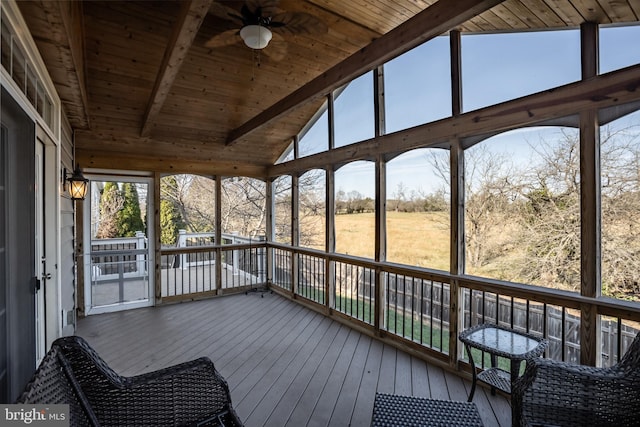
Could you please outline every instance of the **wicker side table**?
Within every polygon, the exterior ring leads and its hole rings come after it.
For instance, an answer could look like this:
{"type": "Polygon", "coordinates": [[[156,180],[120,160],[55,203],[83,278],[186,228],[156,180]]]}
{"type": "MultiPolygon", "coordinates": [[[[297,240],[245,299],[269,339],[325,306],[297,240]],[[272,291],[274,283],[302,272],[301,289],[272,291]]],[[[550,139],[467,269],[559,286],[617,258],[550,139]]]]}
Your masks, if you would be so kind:
{"type": "Polygon", "coordinates": [[[479,324],[460,333],[459,338],[464,344],[472,369],[472,387],[468,399],[470,403],[473,399],[477,380],[487,383],[491,386],[492,394],[495,394],[495,388],[499,389],[506,393],[511,394],[511,385],[519,375],[521,363],[526,359],[540,356],[549,344],[547,340],[530,334],[513,330],[502,326],[490,324],[479,324]],[[479,373],[476,372],[476,367],[471,348],[475,348],[490,354],[491,360],[491,367],[479,373]],[[510,371],[506,371],[497,367],[497,357],[503,357],[510,360],[510,371]]]}
{"type": "Polygon", "coordinates": [[[403,396],[377,393],[375,399],[371,427],[391,427],[406,426],[417,427],[421,426],[482,427],[483,424],[475,404],[471,402],[447,401],[416,397],[403,396]]]}

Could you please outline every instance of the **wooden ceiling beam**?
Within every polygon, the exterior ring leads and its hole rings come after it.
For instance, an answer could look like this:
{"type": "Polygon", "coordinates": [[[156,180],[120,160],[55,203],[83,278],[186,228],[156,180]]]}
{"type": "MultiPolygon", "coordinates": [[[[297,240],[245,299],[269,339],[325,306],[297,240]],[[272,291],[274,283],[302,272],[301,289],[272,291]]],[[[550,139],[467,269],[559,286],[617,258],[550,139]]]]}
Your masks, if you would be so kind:
{"type": "Polygon", "coordinates": [[[369,71],[411,49],[460,25],[479,14],[502,2],[504,0],[440,0],[405,22],[352,55],[345,60],[314,79],[291,94],[229,133],[225,144],[229,145],[254,132],[306,102],[312,101],[324,96],[362,74],[369,71]]]}
{"type": "Polygon", "coordinates": [[[183,62],[210,7],[212,0],[192,0],[181,3],[181,10],[170,41],[167,46],[164,57],[157,76],[144,117],[141,130],[141,136],[148,136],[155,120],[160,112],[183,62]]]}
{"type": "Polygon", "coordinates": [[[531,95],[448,118],[407,129],[358,143],[349,145],[273,166],[268,169],[268,177],[272,178],[289,174],[300,174],[312,169],[324,169],[329,165],[338,166],[357,160],[373,160],[378,156],[388,156],[418,148],[433,147],[447,147],[453,138],[461,139],[501,132],[578,114],[585,111],[594,111],[640,101],[640,64],[626,68],[531,95]]]}
{"type": "Polygon", "coordinates": [[[71,124],[76,128],[86,129],[90,127],[86,78],[84,63],[84,27],[82,7],[82,2],[68,2],[41,1],[37,2],[21,2],[19,5],[23,13],[32,13],[36,16],[35,8],[41,8],[47,24],[35,26],[31,31],[37,43],[42,46],[46,45],[43,54],[44,61],[54,63],[58,61],[61,65],[61,69],[55,70],[65,77],[65,81],[54,81],[61,99],[65,106],[71,124]]]}
{"type": "Polygon", "coordinates": [[[112,152],[103,150],[83,149],[76,149],[76,160],[82,167],[84,171],[90,170],[113,169],[133,171],[150,171],[171,174],[177,174],[186,173],[204,175],[243,176],[264,179],[267,168],[263,166],[247,164],[240,164],[230,161],[214,161],[208,160],[202,161],[191,159],[171,158],[156,156],[131,155],[130,153],[112,152]]]}

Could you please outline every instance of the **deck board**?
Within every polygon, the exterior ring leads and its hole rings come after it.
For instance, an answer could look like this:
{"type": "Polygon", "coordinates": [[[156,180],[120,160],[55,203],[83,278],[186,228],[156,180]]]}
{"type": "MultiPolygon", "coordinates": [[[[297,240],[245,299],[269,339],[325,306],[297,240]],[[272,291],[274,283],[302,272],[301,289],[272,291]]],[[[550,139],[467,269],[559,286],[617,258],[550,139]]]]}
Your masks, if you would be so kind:
{"type": "Polygon", "coordinates": [[[349,425],[354,426],[369,426],[374,403],[375,393],[371,393],[370,390],[375,390],[379,384],[379,373],[384,350],[385,345],[374,339],[371,343],[360,385],[349,425]]]}
{"type": "Polygon", "coordinates": [[[415,357],[411,357],[411,371],[412,391],[411,395],[419,397],[430,397],[429,385],[429,381],[426,363],[423,361],[415,357]]]}
{"type": "MultiPolygon", "coordinates": [[[[200,301],[91,316],[79,320],[77,333],[85,338],[116,371],[124,375],[136,375],[202,356],[210,357],[229,384],[234,406],[246,426],[366,426],[370,424],[375,392],[383,392],[451,400],[466,400],[471,384],[455,374],[403,352],[275,294],[267,294],[262,297],[240,294],[200,301]]],[[[509,401],[501,396],[491,396],[487,388],[477,387],[475,400],[485,426],[509,426],[511,421],[509,401]]]]}
{"type": "Polygon", "coordinates": [[[331,321],[316,313],[304,334],[300,335],[296,346],[291,346],[287,352],[287,357],[282,359],[278,365],[264,377],[260,379],[259,387],[252,389],[250,394],[238,404],[238,410],[247,415],[247,425],[265,425],[267,420],[271,415],[274,409],[295,379],[298,373],[311,353],[315,350],[317,342],[314,338],[314,331],[327,326],[331,321]]]}
{"type": "Polygon", "coordinates": [[[359,341],[357,332],[350,330],[344,345],[340,350],[340,354],[332,369],[314,410],[309,418],[308,426],[313,427],[327,427],[331,418],[332,412],[335,407],[346,377],[348,372],[349,367],[354,356],[359,341]]]}
{"type": "Polygon", "coordinates": [[[316,331],[319,332],[320,338],[315,349],[309,356],[305,363],[301,367],[294,379],[274,409],[267,421],[267,425],[282,426],[288,425],[289,419],[294,409],[298,404],[319,364],[326,354],[331,343],[334,339],[339,329],[340,325],[334,322],[330,322],[324,330],[317,329],[316,331]]]}
{"type": "Polygon", "coordinates": [[[407,353],[397,350],[396,353],[395,380],[395,388],[394,393],[400,395],[412,395],[412,369],[411,358],[407,353]]]}
{"type": "Polygon", "coordinates": [[[333,367],[337,361],[341,350],[349,333],[349,328],[345,326],[341,326],[325,356],[312,377],[305,390],[293,411],[288,421],[287,425],[298,426],[306,425],[309,418],[309,414],[313,413],[316,405],[333,367]]]}

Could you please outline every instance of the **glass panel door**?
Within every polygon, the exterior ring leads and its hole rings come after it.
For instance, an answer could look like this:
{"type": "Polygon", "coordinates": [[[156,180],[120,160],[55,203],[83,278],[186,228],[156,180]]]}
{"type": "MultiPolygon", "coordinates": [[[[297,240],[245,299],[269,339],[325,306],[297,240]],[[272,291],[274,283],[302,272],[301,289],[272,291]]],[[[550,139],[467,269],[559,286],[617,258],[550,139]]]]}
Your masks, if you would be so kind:
{"type": "Polygon", "coordinates": [[[90,193],[84,202],[89,205],[85,212],[85,313],[91,314],[135,308],[153,305],[153,252],[152,247],[153,237],[149,234],[152,230],[153,210],[150,194],[151,180],[142,178],[102,177],[91,179],[90,186],[90,193]]]}

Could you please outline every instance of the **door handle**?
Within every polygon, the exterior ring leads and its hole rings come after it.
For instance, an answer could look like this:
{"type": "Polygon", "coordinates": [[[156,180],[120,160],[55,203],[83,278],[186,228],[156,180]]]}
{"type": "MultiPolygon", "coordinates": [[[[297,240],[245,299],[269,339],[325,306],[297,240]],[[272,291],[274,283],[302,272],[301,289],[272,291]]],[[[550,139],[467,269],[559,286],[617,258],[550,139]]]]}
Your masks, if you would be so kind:
{"type": "Polygon", "coordinates": [[[45,280],[50,280],[52,277],[51,273],[43,273],[42,275],[42,279],[45,280]]]}

